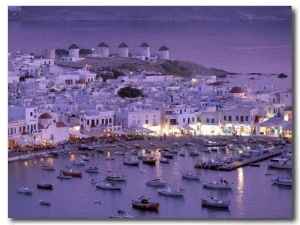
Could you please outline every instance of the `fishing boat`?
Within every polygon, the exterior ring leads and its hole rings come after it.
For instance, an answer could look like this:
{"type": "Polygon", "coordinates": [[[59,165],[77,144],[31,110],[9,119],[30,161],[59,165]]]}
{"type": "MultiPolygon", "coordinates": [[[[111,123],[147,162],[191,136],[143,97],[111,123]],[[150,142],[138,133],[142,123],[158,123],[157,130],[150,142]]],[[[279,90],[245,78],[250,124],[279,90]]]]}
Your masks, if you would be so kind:
{"type": "Polygon", "coordinates": [[[115,190],[121,190],[120,184],[119,186],[117,183],[113,182],[109,182],[105,180],[104,181],[98,182],[96,185],[96,187],[100,189],[115,190]]]}
{"type": "Polygon", "coordinates": [[[33,194],[34,193],[33,189],[31,189],[27,187],[21,187],[17,189],[18,194],[19,193],[28,194],[33,194]]]}
{"type": "Polygon", "coordinates": [[[185,171],[187,172],[182,172],[182,178],[196,180],[200,180],[200,174],[194,171],[185,171]]]}
{"type": "Polygon", "coordinates": [[[40,204],[42,205],[46,205],[50,206],[51,205],[50,201],[43,200],[39,200],[40,204]]]}
{"type": "Polygon", "coordinates": [[[220,177],[218,182],[216,181],[212,181],[208,183],[205,183],[205,182],[202,184],[204,188],[219,189],[232,189],[232,184],[234,183],[230,183],[225,179],[221,177],[220,177]]]}
{"type": "Polygon", "coordinates": [[[54,185],[51,183],[39,182],[41,183],[37,183],[37,188],[44,189],[52,190],[54,185]]]}
{"type": "Polygon", "coordinates": [[[65,175],[61,173],[57,176],[57,178],[62,179],[71,179],[72,177],[73,176],[67,175],[65,175]]]}
{"type": "Polygon", "coordinates": [[[137,200],[132,199],[132,207],[138,209],[148,210],[152,210],[157,211],[159,206],[159,202],[152,202],[149,200],[151,199],[144,196],[139,197],[137,200]]]}
{"type": "Polygon", "coordinates": [[[210,195],[209,198],[205,199],[201,198],[201,202],[202,206],[214,207],[219,208],[228,208],[230,204],[230,200],[226,201],[221,200],[217,198],[212,195],[210,195]]]}
{"type": "Polygon", "coordinates": [[[147,185],[152,186],[163,186],[167,185],[167,181],[157,178],[156,179],[150,180],[146,182],[147,185]]]}
{"type": "Polygon", "coordinates": [[[81,171],[77,171],[72,169],[69,169],[65,170],[60,170],[63,175],[65,175],[75,177],[82,177],[82,173],[81,171]]]}
{"type": "Polygon", "coordinates": [[[85,172],[92,173],[99,173],[99,168],[95,166],[90,166],[85,168],[85,172]]]}
{"type": "Polygon", "coordinates": [[[55,167],[52,165],[43,165],[42,168],[42,170],[55,170],[55,167]]]}
{"type": "Polygon", "coordinates": [[[274,184],[289,186],[292,186],[292,176],[288,177],[279,176],[276,178],[271,179],[271,180],[273,183],[274,184]]]}

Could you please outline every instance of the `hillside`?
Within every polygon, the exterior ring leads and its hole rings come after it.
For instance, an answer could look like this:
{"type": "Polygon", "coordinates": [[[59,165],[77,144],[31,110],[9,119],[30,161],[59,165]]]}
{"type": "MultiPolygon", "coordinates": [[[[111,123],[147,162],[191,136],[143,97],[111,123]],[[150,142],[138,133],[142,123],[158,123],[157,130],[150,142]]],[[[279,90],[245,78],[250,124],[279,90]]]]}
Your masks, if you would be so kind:
{"type": "Polygon", "coordinates": [[[206,68],[202,65],[197,64],[192,62],[176,60],[164,60],[160,59],[156,62],[150,63],[140,60],[131,58],[87,58],[83,60],[76,62],[70,62],[66,64],[66,66],[76,68],[81,68],[87,65],[91,66],[95,70],[101,70],[107,68],[111,68],[125,70],[130,70],[134,71],[143,70],[152,71],[156,73],[176,75],[186,78],[190,78],[196,75],[208,75],[225,76],[231,74],[235,74],[237,73],[225,71],[221,69],[211,68],[206,68]]]}

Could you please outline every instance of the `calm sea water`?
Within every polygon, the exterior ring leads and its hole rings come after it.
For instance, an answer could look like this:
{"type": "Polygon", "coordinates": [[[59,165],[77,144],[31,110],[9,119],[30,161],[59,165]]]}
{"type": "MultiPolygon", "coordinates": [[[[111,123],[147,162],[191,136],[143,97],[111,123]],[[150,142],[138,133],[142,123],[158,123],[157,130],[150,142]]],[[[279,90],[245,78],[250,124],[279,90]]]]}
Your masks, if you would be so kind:
{"type": "MultiPolygon", "coordinates": [[[[123,209],[130,214],[139,218],[172,219],[176,218],[187,219],[238,219],[261,218],[265,219],[292,218],[293,214],[293,198],[292,188],[272,184],[270,179],[279,175],[288,175],[292,172],[267,168],[267,161],[261,162],[259,167],[245,167],[231,172],[197,169],[201,173],[200,181],[182,179],[181,173],[194,168],[195,158],[188,155],[184,157],[177,155],[167,165],[157,162],[155,167],[140,163],[139,167],[123,165],[124,155],[115,155],[112,150],[104,153],[90,152],[90,160],[86,165],[96,166],[101,169],[97,175],[84,172],[84,166],[71,166],[83,172],[83,178],[72,178],[68,180],[61,180],[57,178],[60,169],[64,169],[71,161],[75,159],[77,155],[62,155],[57,158],[31,159],[27,161],[13,162],[8,165],[8,194],[9,198],[8,211],[8,216],[12,218],[75,218],[103,219],[115,214],[117,209],[123,209]],[[120,170],[127,176],[127,181],[120,183],[122,191],[114,191],[97,189],[95,185],[91,184],[90,179],[103,180],[107,171],[120,170]],[[164,196],[157,193],[157,188],[145,185],[147,181],[156,178],[163,178],[171,185],[175,183],[186,190],[184,197],[176,197],[164,196]],[[155,201],[160,201],[159,212],[143,211],[131,208],[131,199],[137,198],[142,195],[146,195],[155,201]],[[221,210],[201,207],[200,199],[208,197],[211,193],[225,200],[231,200],[231,204],[228,210],[221,210]],[[216,180],[221,176],[233,183],[233,190],[212,190],[203,188],[201,183],[216,180]],[[36,189],[36,183],[43,181],[54,183],[54,190],[49,190],[36,189]],[[20,186],[27,186],[34,189],[35,193],[31,196],[21,194],[16,191],[20,186]],[[41,169],[42,165],[54,164],[56,171],[46,171],[41,169]],[[39,199],[50,200],[53,205],[49,206],[39,205],[39,199]],[[115,157],[114,161],[104,159],[109,154],[115,157]],[[102,200],[104,204],[94,204],[95,199],[102,200]],[[265,175],[270,172],[274,175],[265,175]]],[[[209,153],[201,152],[201,158],[210,158],[209,153]]],[[[154,150],[150,153],[158,158],[160,153],[154,150]]],[[[219,156],[225,153],[212,153],[219,156]]]]}
{"type": "Polygon", "coordinates": [[[170,58],[174,59],[192,61],[203,65],[208,68],[212,67],[226,70],[231,72],[244,73],[260,72],[261,73],[274,73],[278,74],[282,72],[292,76],[292,22],[252,21],[230,22],[109,22],[81,21],[77,22],[67,21],[29,21],[23,22],[9,21],[8,26],[8,51],[20,51],[26,53],[42,54],[45,48],[62,48],[67,49],[72,43],[76,43],[81,48],[94,48],[101,42],[105,42],[110,48],[110,53],[117,53],[117,48],[121,42],[125,42],[129,47],[131,53],[139,53],[139,47],[143,42],[147,42],[150,46],[150,53],[158,53],[158,49],[165,44],[170,50],[170,58]]]}

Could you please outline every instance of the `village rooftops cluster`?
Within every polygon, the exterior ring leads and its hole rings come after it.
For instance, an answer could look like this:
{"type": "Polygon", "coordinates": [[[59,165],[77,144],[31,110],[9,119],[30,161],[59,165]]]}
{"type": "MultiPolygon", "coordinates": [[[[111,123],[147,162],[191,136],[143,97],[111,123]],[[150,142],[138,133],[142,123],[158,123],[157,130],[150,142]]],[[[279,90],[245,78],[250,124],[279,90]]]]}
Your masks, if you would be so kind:
{"type": "Polygon", "coordinates": [[[233,86],[228,83],[218,86],[210,85],[217,81],[217,77],[200,75],[188,81],[176,76],[160,74],[148,76],[148,71],[142,71],[137,75],[126,74],[115,79],[110,79],[105,82],[95,72],[89,71],[87,67],[77,70],[56,66],[54,59],[36,58],[31,55],[24,54],[16,57],[9,57],[8,86],[8,136],[14,145],[25,145],[29,142],[58,144],[69,140],[71,135],[86,137],[98,132],[98,135],[115,134],[123,134],[131,128],[131,132],[145,132],[149,135],[159,136],[164,135],[248,135],[292,136],[292,90],[271,90],[266,87],[262,90],[254,90],[247,86],[233,86]],[[120,89],[128,86],[142,90],[144,97],[132,98],[120,98],[117,93],[120,89]]]}

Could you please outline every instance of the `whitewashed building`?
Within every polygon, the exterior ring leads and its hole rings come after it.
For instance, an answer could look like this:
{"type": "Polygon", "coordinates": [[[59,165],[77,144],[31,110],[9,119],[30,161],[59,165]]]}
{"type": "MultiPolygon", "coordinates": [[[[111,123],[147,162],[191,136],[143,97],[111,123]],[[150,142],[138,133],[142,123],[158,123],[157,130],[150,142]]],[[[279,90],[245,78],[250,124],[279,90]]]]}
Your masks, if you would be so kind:
{"type": "Polygon", "coordinates": [[[163,46],[159,48],[159,55],[160,59],[169,59],[169,49],[165,46],[163,46]]]}
{"type": "Polygon", "coordinates": [[[129,49],[128,45],[123,42],[118,46],[118,57],[128,57],[129,55],[129,49]]]}

